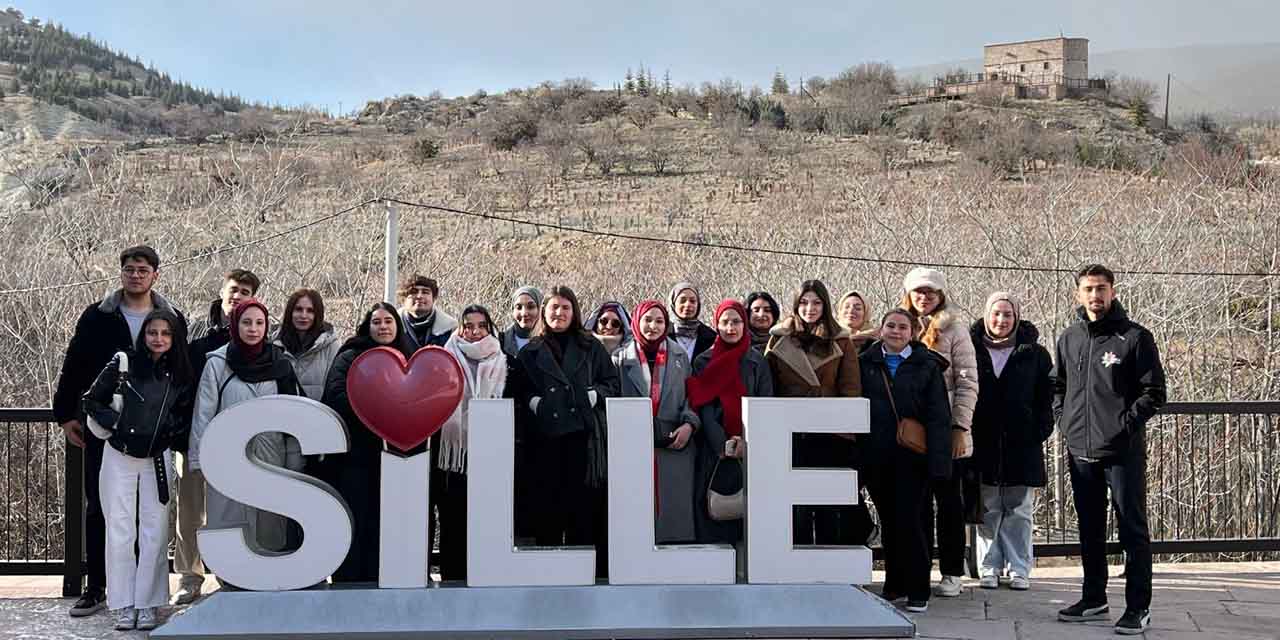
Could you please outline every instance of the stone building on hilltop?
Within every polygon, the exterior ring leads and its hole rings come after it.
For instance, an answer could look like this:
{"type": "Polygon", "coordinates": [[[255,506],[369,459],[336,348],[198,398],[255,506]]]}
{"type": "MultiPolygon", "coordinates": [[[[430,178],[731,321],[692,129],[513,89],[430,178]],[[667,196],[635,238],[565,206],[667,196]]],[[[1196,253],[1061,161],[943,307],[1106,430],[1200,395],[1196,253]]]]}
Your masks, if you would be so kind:
{"type": "Polygon", "coordinates": [[[984,46],[984,73],[1001,75],[1030,77],[1039,76],[1060,76],[1068,84],[1088,81],[1088,39],[1059,37],[1010,43],[991,44],[984,46]]]}

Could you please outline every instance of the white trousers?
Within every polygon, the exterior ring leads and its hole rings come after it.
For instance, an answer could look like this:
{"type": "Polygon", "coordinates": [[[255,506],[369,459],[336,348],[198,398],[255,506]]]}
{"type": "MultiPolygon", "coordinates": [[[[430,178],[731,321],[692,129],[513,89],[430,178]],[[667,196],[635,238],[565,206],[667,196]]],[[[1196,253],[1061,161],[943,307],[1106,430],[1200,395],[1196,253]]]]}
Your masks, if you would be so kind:
{"type": "Polygon", "coordinates": [[[173,502],[173,461],[171,451],[164,452],[171,501],[166,504],[160,504],[153,460],[125,456],[108,444],[104,448],[100,479],[100,498],[107,526],[106,547],[107,604],[110,609],[129,607],[144,608],[161,606],[168,602],[169,594],[167,550],[170,530],[170,506],[173,502]],[[139,551],[135,558],[135,543],[139,551]]]}

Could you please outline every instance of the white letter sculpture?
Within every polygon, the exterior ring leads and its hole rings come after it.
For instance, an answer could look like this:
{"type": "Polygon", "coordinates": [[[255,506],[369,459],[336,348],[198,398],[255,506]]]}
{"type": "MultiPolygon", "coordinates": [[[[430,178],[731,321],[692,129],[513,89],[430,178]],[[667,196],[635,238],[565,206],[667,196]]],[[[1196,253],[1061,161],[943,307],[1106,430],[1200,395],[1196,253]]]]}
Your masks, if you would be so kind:
{"type": "Polygon", "coordinates": [[[747,565],[749,582],[759,584],[816,583],[867,584],[871,582],[872,555],[866,547],[821,547],[798,549],[793,546],[792,517],[793,505],[854,505],[858,501],[856,472],[850,469],[792,469],[792,433],[869,433],[869,402],[863,398],[743,398],[744,437],[747,441],[747,565]]]}
{"type": "Polygon", "coordinates": [[[259,398],[233,406],[218,414],[209,424],[201,442],[201,466],[208,484],[230,499],[296,520],[305,533],[300,549],[282,554],[261,549],[254,540],[248,540],[246,528],[202,529],[196,534],[203,560],[214,573],[240,588],[264,591],[301,589],[322,582],[342,564],[352,541],[352,515],[339,494],[324,482],[303,474],[250,459],[246,448],[253,437],[264,432],[283,432],[297,439],[304,455],[342,453],[348,450],[347,432],[340,417],[329,407],[305,397],[277,395],[259,398]]]}
{"type": "Polygon", "coordinates": [[[515,546],[513,521],[514,505],[514,404],[511,399],[496,400],[472,400],[469,405],[468,427],[467,548],[467,584],[473,587],[506,586],[552,586],[591,585],[595,583],[595,551],[590,548],[544,547],[520,549],[515,546]]]}
{"type": "MultiPolygon", "coordinates": [[[[728,545],[656,545],[655,540],[655,451],[653,444],[652,402],[646,398],[609,398],[607,402],[608,426],[608,479],[609,583],[616,585],[664,584],[733,584],[735,580],[735,551],[728,545]]],[[[689,448],[697,444],[691,439],[689,448]]]]}
{"type": "Polygon", "coordinates": [[[406,457],[383,450],[380,455],[379,588],[425,588],[428,579],[431,538],[428,526],[430,471],[430,450],[406,457]]]}

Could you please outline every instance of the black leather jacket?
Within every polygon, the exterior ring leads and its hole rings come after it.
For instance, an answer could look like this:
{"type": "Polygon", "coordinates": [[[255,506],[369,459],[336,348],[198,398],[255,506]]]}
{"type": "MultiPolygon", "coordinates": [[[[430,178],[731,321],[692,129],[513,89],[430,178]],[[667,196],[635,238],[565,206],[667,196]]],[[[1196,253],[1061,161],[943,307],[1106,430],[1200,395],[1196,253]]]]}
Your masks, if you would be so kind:
{"type": "Polygon", "coordinates": [[[85,413],[91,416],[102,426],[113,432],[107,443],[123,454],[138,458],[153,458],[167,449],[185,450],[190,428],[194,389],[192,385],[174,382],[163,361],[154,364],[149,357],[131,354],[129,358],[129,371],[124,386],[122,411],[118,413],[111,408],[111,399],[119,384],[119,355],[114,356],[98,376],[82,400],[85,413]]]}

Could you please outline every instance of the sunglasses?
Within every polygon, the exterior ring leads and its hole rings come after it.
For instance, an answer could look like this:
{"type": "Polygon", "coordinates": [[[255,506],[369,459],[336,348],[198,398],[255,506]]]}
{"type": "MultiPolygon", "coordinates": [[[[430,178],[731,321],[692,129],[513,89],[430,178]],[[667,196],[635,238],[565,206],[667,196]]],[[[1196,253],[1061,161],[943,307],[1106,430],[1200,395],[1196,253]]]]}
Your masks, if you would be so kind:
{"type": "Polygon", "coordinates": [[[607,328],[622,328],[622,324],[620,320],[615,319],[611,318],[600,318],[597,323],[600,327],[607,328]]]}

